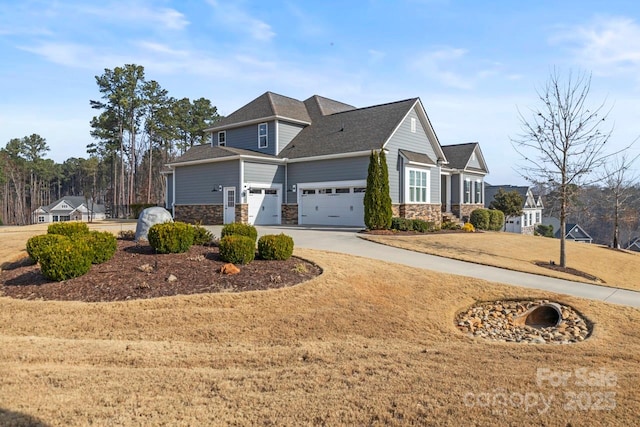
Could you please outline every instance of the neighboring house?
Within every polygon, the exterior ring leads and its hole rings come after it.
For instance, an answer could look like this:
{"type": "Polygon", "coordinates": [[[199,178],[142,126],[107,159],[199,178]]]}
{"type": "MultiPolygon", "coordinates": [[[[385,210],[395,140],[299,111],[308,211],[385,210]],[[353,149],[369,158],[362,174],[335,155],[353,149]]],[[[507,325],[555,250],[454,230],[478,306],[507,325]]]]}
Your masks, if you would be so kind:
{"type": "Polygon", "coordinates": [[[509,217],[505,218],[505,231],[515,233],[533,235],[537,224],[542,224],[542,214],[544,207],[541,197],[534,195],[531,187],[525,186],[499,185],[493,185],[485,184],[485,207],[489,207],[495,196],[501,188],[505,192],[517,191],[523,198],[522,215],[514,217],[509,217]]]}
{"type": "Polygon", "coordinates": [[[364,226],[364,198],[370,153],[384,149],[387,158],[390,192],[394,216],[425,219],[440,224],[443,209],[464,211],[476,203],[475,186],[481,187],[487,170],[478,144],[465,144],[448,148],[441,146],[420,99],[416,98],[363,108],[359,108],[319,96],[313,96],[303,101],[267,92],[221,120],[216,126],[208,130],[212,136],[211,143],[192,147],[182,156],[168,164],[164,174],[167,180],[166,206],[177,220],[215,224],[238,222],[254,224],[284,224],[364,226]]]}
{"type": "MultiPolygon", "coordinates": [[[[593,241],[592,237],[579,225],[574,223],[565,223],[565,229],[566,231],[565,236],[566,240],[571,240],[579,242],[592,243],[593,241]]],[[[543,225],[552,225],[554,232],[554,237],[559,239],[561,237],[560,226],[560,220],[554,217],[543,217],[543,225]]]]}
{"type": "Polygon", "coordinates": [[[64,221],[81,221],[100,220],[105,219],[105,206],[101,204],[94,204],[81,196],[66,196],[59,199],[47,206],[42,206],[32,212],[32,219],[33,223],[46,223],[64,221]]]}
{"type": "Polygon", "coordinates": [[[634,237],[636,238],[632,238],[626,246],[625,249],[637,252],[640,252],[640,237],[634,237]]]}

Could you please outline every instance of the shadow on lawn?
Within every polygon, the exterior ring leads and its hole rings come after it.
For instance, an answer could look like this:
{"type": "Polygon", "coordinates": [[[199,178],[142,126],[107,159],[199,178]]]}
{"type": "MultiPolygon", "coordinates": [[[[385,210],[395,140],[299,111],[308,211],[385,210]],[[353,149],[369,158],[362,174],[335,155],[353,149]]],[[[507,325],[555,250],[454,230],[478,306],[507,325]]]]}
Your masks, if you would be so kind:
{"type": "Polygon", "coordinates": [[[0,407],[0,425],[4,426],[27,427],[48,427],[49,425],[27,414],[22,413],[8,410],[0,407]]]}

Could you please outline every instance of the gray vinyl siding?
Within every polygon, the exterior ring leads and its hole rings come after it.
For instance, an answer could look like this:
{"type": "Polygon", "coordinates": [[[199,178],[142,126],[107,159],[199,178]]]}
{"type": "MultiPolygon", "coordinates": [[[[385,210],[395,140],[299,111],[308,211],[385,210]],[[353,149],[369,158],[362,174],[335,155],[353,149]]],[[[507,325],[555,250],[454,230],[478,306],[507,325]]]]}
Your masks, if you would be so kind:
{"type": "Polygon", "coordinates": [[[171,208],[173,204],[173,174],[167,174],[166,177],[166,183],[167,195],[165,203],[165,208],[170,209],[172,209],[171,208]]]}
{"type": "MultiPolygon", "coordinates": [[[[359,180],[366,180],[368,172],[369,156],[339,159],[323,160],[311,162],[291,163],[287,165],[288,171],[288,186],[301,183],[313,182],[336,181],[359,180]]],[[[287,203],[295,203],[297,199],[297,193],[287,192],[287,203]]]]}
{"type": "Polygon", "coordinates": [[[219,186],[240,188],[239,181],[239,161],[233,160],[234,161],[207,163],[205,164],[177,167],[175,171],[176,179],[176,197],[175,204],[179,205],[192,204],[223,204],[223,191],[217,191],[219,186]]]}
{"type": "MultiPolygon", "coordinates": [[[[419,153],[427,154],[435,163],[438,157],[435,152],[433,146],[429,140],[414,108],[407,116],[385,146],[388,151],[387,156],[389,175],[390,194],[393,203],[403,203],[403,192],[402,188],[403,178],[403,163],[401,157],[398,152],[399,148],[419,153]],[[416,133],[411,133],[411,118],[416,118],[416,133]]],[[[438,167],[431,167],[431,178],[430,176],[431,187],[430,191],[431,203],[439,203],[440,199],[440,177],[438,167]]]]}
{"type": "Polygon", "coordinates": [[[277,165],[256,163],[244,162],[244,183],[277,183],[284,184],[284,165],[277,165]]]}
{"type": "Polygon", "coordinates": [[[286,122],[278,121],[278,152],[284,149],[303,128],[305,126],[290,123],[286,122]]]}
{"type": "MultiPolygon", "coordinates": [[[[255,151],[267,154],[275,155],[276,140],[275,139],[275,121],[268,121],[268,146],[265,148],[258,148],[258,128],[259,124],[254,124],[247,126],[236,128],[226,130],[226,146],[231,147],[255,151]]],[[[217,142],[217,131],[215,137],[217,142]]]]}
{"type": "Polygon", "coordinates": [[[481,169],[482,169],[482,166],[480,164],[477,153],[474,152],[475,156],[471,156],[473,157],[469,159],[468,167],[472,168],[481,169]]]}

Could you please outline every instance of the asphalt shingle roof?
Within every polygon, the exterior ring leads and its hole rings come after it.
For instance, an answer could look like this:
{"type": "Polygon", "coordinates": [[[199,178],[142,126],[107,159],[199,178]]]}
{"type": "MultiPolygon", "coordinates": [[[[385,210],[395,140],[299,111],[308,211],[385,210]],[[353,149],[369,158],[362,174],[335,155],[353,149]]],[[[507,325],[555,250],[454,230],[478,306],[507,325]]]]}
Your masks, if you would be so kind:
{"type": "Polygon", "coordinates": [[[408,161],[414,162],[431,165],[437,165],[427,154],[414,152],[408,150],[400,149],[399,151],[408,161]]]}
{"type": "Polygon", "coordinates": [[[219,128],[244,122],[262,119],[268,117],[276,116],[293,119],[307,123],[311,123],[311,119],[303,102],[295,99],[270,92],[267,92],[257,98],[216,123],[215,128],[219,128]]]}
{"type": "MultiPolygon", "coordinates": [[[[457,169],[465,169],[470,159],[473,152],[478,145],[478,143],[474,142],[472,143],[468,143],[442,146],[442,149],[448,162],[448,166],[457,169]]],[[[476,170],[481,171],[480,168],[476,170]]]]}
{"type": "Polygon", "coordinates": [[[385,104],[340,112],[316,118],[312,125],[304,128],[280,153],[279,157],[290,158],[298,158],[364,151],[380,149],[390,136],[400,122],[417,101],[417,97],[406,100],[385,104]]]}
{"type": "Polygon", "coordinates": [[[316,95],[314,95],[303,102],[307,109],[313,121],[323,116],[343,112],[356,109],[356,107],[337,101],[316,95]]]}
{"type": "Polygon", "coordinates": [[[516,191],[522,196],[523,200],[523,207],[526,202],[527,198],[527,194],[529,187],[525,186],[499,185],[490,185],[485,183],[485,206],[489,206],[492,201],[494,200],[494,196],[498,193],[499,189],[503,189],[503,191],[507,192],[516,191]]]}
{"type": "MultiPolygon", "coordinates": [[[[91,209],[91,203],[87,202],[84,196],[65,196],[61,198],[46,206],[42,207],[48,213],[62,201],[65,201],[73,210],[85,203],[88,208],[91,209]]],[[[93,203],[93,211],[97,213],[101,213],[105,212],[105,208],[103,204],[93,203]]]]}
{"type": "Polygon", "coordinates": [[[169,164],[176,164],[204,160],[221,158],[242,155],[275,159],[274,156],[254,151],[228,147],[222,147],[209,144],[203,144],[201,145],[197,145],[190,148],[181,156],[173,162],[169,164]]]}

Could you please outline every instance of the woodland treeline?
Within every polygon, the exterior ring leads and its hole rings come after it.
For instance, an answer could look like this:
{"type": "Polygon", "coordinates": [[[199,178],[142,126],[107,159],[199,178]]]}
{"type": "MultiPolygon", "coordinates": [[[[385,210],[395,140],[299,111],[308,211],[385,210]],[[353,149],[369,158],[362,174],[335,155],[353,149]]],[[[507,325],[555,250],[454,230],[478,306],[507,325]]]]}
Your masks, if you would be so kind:
{"type": "Polygon", "coordinates": [[[138,203],[159,204],[164,202],[165,184],[160,173],[164,165],[186,151],[191,146],[204,143],[207,139],[206,129],[221,118],[209,99],[174,98],[154,80],[146,80],[143,66],[128,63],[122,67],[104,70],[103,74],[95,77],[100,97],[89,102],[96,114],[91,121],[91,136],[94,141],[86,146],[88,158],[70,158],[60,164],[46,158],[49,149],[45,137],[35,134],[10,140],[0,151],[0,224],[32,224],[31,213],[40,206],[47,205],[63,196],[83,196],[88,200],[104,204],[111,217],[128,217],[130,205],[138,203]]]}

